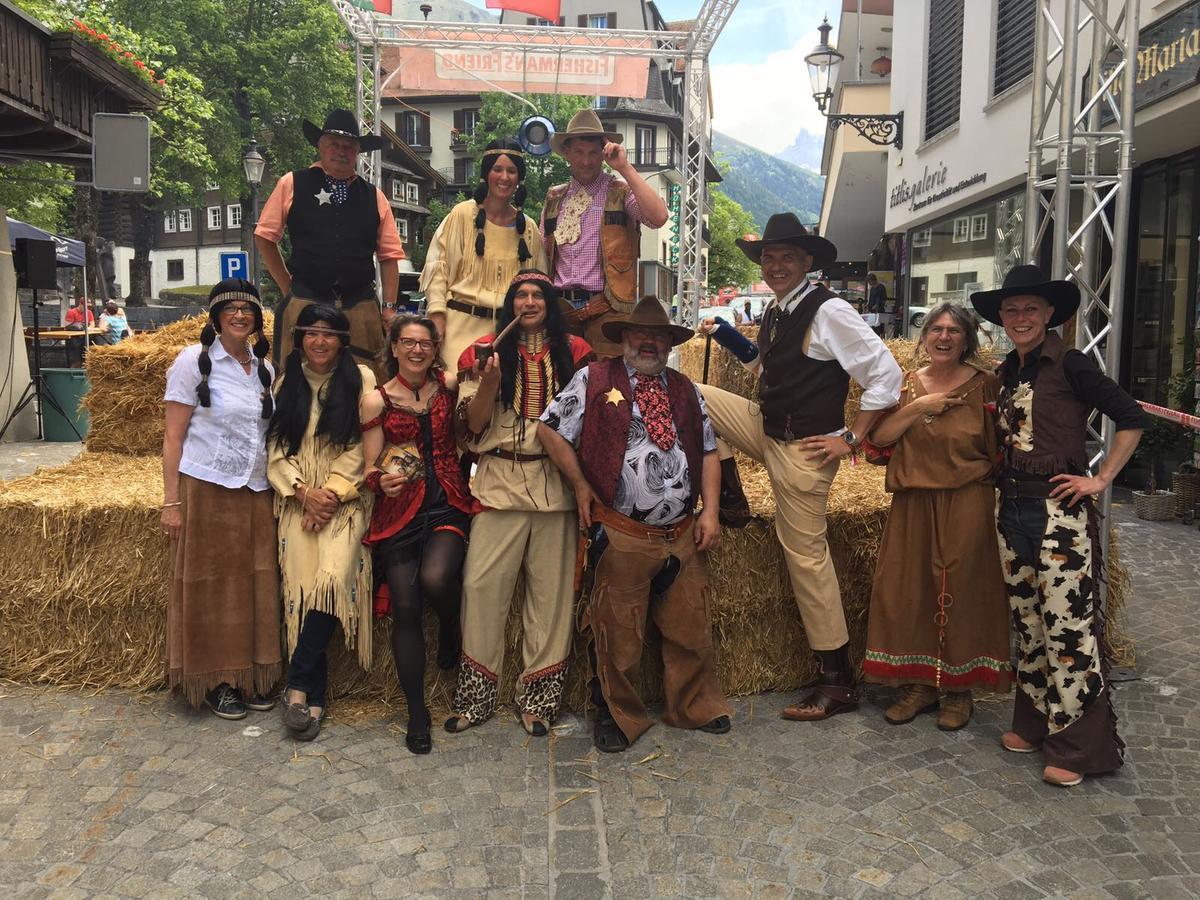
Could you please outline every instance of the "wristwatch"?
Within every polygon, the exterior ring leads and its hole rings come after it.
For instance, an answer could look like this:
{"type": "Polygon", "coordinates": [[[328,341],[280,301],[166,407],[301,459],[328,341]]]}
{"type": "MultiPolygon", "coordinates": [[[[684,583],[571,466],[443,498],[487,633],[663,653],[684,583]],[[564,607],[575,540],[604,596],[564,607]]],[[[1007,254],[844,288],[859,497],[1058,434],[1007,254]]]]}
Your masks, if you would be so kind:
{"type": "Polygon", "coordinates": [[[841,436],[852,449],[857,449],[861,442],[861,440],[852,430],[848,429],[841,434],[841,436]]]}

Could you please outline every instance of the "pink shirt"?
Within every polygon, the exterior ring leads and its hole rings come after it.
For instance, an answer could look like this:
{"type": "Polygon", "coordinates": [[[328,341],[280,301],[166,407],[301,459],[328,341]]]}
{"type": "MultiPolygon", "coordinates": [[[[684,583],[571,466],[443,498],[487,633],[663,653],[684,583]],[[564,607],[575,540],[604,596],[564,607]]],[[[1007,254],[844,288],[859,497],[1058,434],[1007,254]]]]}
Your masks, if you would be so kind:
{"type": "MultiPolygon", "coordinates": [[[[552,274],[556,287],[587,290],[596,293],[604,289],[604,277],[601,262],[600,230],[607,191],[616,178],[613,174],[602,172],[590,184],[584,185],[572,178],[562,199],[564,206],[568,198],[581,191],[585,191],[593,197],[592,203],[581,217],[581,232],[578,240],[569,244],[559,244],[556,248],[555,270],[552,274]]],[[[631,189],[626,195],[625,206],[627,216],[646,225],[634,193],[631,189]]],[[[545,233],[544,207],[541,226],[543,237],[545,233]]]]}
{"type": "MultiPolygon", "coordinates": [[[[293,173],[289,172],[281,176],[260,214],[255,234],[277,243],[282,238],[294,193],[293,173]]],[[[404,259],[405,255],[390,205],[382,191],[375,187],[376,199],[380,222],[378,227],[376,255],[379,261],[404,259]]],[[[313,168],[320,168],[319,164],[314,164],[313,168]]]]}

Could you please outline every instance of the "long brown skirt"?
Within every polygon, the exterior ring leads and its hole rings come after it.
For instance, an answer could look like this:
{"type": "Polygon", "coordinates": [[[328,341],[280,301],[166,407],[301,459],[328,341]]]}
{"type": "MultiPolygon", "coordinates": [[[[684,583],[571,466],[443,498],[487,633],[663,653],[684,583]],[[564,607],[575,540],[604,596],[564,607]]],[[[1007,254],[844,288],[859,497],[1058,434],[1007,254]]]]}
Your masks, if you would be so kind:
{"type": "Polygon", "coordinates": [[[987,483],[973,483],[954,490],[904,490],[895,492],[884,533],[870,603],[864,674],[866,681],[884,685],[924,684],[950,691],[977,690],[1007,692],[1011,684],[1008,599],[1001,568],[994,519],[994,489],[987,483]]]}
{"type": "Polygon", "coordinates": [[[174,548],[174,561],[167,617],[167,676],[170,689],[180,689],[190,704],[199,706],[206,692],[225,682],[248,693],[268,693],[282,674],[281,621],[275,534],[271,492],[226,488],[181,474],[182,527],[174,548]]]}

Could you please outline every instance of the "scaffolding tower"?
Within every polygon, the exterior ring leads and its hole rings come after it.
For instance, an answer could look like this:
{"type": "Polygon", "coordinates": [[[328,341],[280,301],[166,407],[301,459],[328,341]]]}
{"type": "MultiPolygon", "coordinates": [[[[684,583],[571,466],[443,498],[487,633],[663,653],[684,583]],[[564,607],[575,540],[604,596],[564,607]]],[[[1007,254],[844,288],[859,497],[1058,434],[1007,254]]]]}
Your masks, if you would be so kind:
{"type": "MultiPolygon", "coordinates": [[[[1036,13],[1031,126],[1025,200],[1025,260],[1036,263],[1046,241],[1052,249],[1051,278],[1073,280],[1082,295],[1076,322],[1076,347],[1093,359],[1108,376],[1117,380],[1121,347],[1122,311],[1127,256],[1132,170],[1135,83],[1137,74],[1139,0],[1035,0],[1036,13]]],[[[1089,426],[1089,435],[1100,447],[1090,461],[1093,471],[1111,447],[1114,428],[1112,421],[1098,416],[1089,426]]],[[[1111,489],[1101,497],[1101,513],[1106,517],[1111,507],[1111,489]]],[[[1103,528],[1100,537],[1107,551],[1108,529],[1103,528]]]]}
{"type": "MultiPolygon", "coordinates": [[[[705,160],[710,154],[710,135],[708,129],[709,53],[737,5],[737,0],[704,0],[689,33],[635,30],[466,23],[432,23],[379,19],[350,0],[330,0],[355,42],[356,112],[364,130],[379,134],[381,122],[381,94],[386,81],[379,64],[384,47],[417,47],[425,49],[470,49],[474,51],[552,52],[565,56],[607,55],[683,62],[683,148],[681,164],[682,187],[679,250],[676,273],[679,293],[678,323],[694,328],[706,286],[702,234],[706,204],[705,160]]],[[[361,154],[358,171],[364,179],[378,184],[380,153],[361,154]]]]}

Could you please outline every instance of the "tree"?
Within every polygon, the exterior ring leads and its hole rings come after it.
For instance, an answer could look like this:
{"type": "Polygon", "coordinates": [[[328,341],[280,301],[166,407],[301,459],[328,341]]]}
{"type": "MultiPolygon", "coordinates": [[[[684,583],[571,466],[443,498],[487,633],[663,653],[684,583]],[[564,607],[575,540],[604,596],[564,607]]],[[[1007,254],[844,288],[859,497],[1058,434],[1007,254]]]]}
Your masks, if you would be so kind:
{"type": "MultiPolygon", "coordinates": [[[[500,93],[483,93],[479,121],[469,141],[470,147],[476,158],[491,141],[501,138],[515,138],[520,125],[528,117],[535,114],[534,110],[514,97],[500,93]]],[[[565,159],[555,153],[540,157],[526,156],[527,174],[524,182],[528,196],[524,208],[531,217],[539,217],[547,191],[552,185],[569,181],[570,171],[565,159]]],[[[558,129],[564,129],[574,113],[591,106],[592,98],[578,95],[534,94],[538,114],[549,118],[558,129]]]]}
{"type": "Polygon", "coordinates": [[[713,292],[722,287],[732,285],[740,287],[754,280],[758,270],[756,265],[742,253],[735,243],[736,239],[758,230],[752,215],[718,189],[712,188],[713,211],[708,219],[711,236],[708,263],[708,286],[713,292]]]}
{"type": "Polygon", "coordinates": [[[11,167],[5,167],[0,182],[0,207],[4,207],[11,216],[48,231],[63,231],[69,227],[73,202],[73,171],[67,167],[45,163],[27,162],[11,167]]]}

